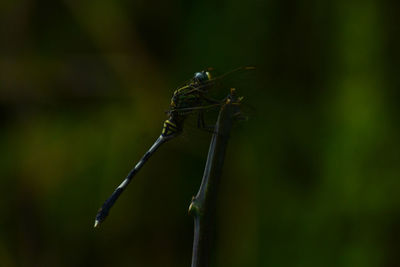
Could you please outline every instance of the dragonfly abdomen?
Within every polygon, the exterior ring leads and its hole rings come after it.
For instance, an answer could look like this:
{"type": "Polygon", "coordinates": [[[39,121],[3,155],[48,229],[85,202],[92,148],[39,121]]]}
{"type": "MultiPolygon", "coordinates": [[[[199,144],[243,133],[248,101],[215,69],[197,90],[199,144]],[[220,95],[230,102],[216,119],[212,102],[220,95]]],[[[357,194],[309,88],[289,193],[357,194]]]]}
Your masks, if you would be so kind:
{"type": "Polygon", "coordinates": [[[180,126],[181,125],[178,125],[173,118],[173,116],[172,116],[166,120],[165,121],[163,126],[162,133],[161,135],[165,137],[171,137],[175,136],[181,132],[182,130],[180,126]]]}
{"type": "Polygon", "coordinates": [[[124,180],[115,190],[112,194],[104,203],[97,213],[94,226],[97,227],[101,222],[105,220],[109,213],[109,211],[121,194],[129,184],[130,182],[137,173],[145,163],[151,156],[162,144],[170,139],[173,135],[171,134],[170,136],[166,136],[160,135],[156,141],[144,155],[131,171],[129,172],[127,176],[124,180]]]}

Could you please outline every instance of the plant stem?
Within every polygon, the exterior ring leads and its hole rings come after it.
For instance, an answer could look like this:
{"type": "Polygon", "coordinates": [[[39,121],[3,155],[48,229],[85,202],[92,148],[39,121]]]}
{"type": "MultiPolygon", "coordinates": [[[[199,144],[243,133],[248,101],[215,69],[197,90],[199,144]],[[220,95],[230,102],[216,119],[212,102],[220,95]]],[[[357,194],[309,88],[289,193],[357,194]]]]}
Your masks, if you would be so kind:
{"type": "Polygon", "coordinates": [[[235,90],[231,89],[230,95],[226,98],[226,102],[222,107],[220,111],[210,145],[206,164],[201,184],[198,193],[192,200],[189,208],[189,212],[194,218],[194,235],[192,259],[192,267],[206,267],[210,265],[211,251],[213,251],[214,245],[215,217],[218,191],[225,155],[230,133],[235,115],[239,113],[239,109],[238,100],[235,94],[235,90]]]}

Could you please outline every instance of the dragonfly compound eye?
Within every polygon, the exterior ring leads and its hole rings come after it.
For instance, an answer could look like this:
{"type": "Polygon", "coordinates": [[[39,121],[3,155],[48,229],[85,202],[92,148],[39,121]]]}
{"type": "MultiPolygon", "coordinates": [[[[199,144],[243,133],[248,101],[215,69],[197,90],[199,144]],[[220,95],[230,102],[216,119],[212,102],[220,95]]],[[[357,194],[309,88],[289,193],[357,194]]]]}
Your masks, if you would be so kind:
{"type": "Polygon", "coordinates": [[[194,76],[193,80],[200,83],[204,82],[208,80],[209,80],[210,75],[209,73],[205,71],[200,71],[202,72],[196,72],[194,75],[194,76]]]}

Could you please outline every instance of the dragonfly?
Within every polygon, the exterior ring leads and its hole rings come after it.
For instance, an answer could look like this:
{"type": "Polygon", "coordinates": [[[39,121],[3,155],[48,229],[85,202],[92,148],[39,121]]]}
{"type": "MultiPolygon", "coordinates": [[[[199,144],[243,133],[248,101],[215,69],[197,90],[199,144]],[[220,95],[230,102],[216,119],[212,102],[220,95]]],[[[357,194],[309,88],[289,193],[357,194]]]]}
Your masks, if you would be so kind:
{"type": "Polygon", "coordinates": [[[221,75],[214,77],[212,67],[193,74],[195,75],[183,85],[174,91],[171,99],[170,108],[167,112],[168,118],[164,121],[162,130],[159,137],[129,173],[123,181],[114,191],[108,199],[104,203],[99,210],[96,216],[94,226],[96,228],[105,220],[108,215],[110,210],[122,193],[127,187],[133,178],[139,171],[142,167],[161,145],[170,140],[178,136],[183,130],[184,122],[189,115],[195,112],[198,112],[198,128],[208,128],[204,122],[203,111],[221,106],[225,101],[219,101],[209,97],[209,91],[222,81],[226,77],[238,72],[256,69],[251,66],[240,67],[221,75]]]}

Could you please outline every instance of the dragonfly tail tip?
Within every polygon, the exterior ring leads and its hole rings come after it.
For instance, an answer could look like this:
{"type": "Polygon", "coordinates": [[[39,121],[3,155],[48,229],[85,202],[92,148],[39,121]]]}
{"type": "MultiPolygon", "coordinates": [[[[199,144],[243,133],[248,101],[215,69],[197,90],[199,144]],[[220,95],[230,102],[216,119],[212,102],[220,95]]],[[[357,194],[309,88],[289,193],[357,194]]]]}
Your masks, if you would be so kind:
{"type": "Polygon", "coordinates": [[[98,228],[96,227],[99,226],[100,222],[97,220],[95,220],[94,227],[94,228],[98,228]]]}

